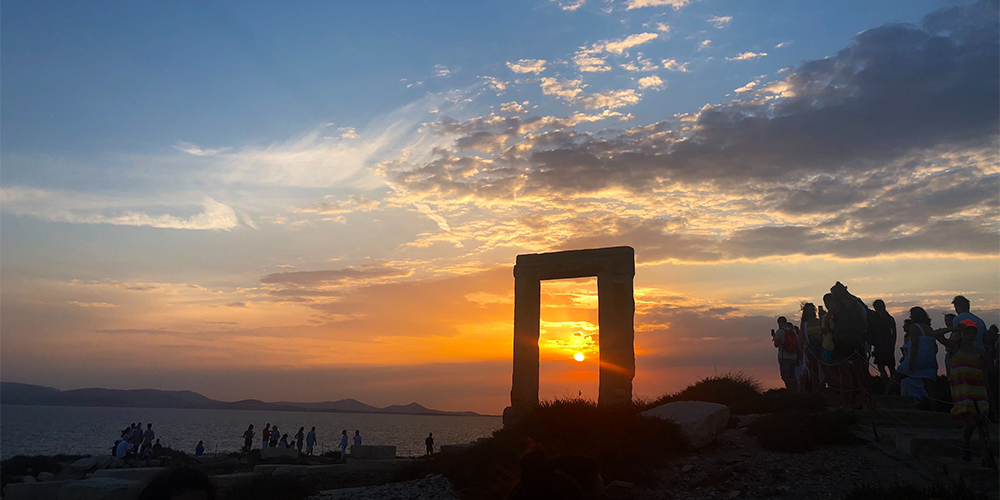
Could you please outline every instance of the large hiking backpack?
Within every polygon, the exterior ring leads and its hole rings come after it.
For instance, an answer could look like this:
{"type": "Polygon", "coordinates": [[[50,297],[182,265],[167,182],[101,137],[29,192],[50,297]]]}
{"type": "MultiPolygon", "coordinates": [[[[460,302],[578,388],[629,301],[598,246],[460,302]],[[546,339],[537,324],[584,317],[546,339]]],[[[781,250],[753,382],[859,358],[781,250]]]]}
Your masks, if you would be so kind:
{"type": "Polygon", "coordinates": [[[781,329],[785,332],[783,345],[782,347],[784,352],[790,354],[796,354],[799,352],[798,339],[796,333],[791,327],[787,329],[781,329]]]}
{"type": "Polygon", "coordinates": [[[841,309],[836,316],[833,337],[836,354],[843,356],[861,348],[865,340],[865,334],[867,330],[867,312],[865,307],[858,301],[853,300],[847,303],[841,303],[841,309]]]}

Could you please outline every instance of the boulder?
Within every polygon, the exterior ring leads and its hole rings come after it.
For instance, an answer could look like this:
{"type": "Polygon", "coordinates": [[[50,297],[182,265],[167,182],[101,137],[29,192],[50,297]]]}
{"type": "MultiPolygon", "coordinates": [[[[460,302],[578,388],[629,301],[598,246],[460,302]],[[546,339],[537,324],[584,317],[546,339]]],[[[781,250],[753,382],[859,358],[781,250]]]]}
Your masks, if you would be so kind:
{"type": "Polygon", "coordinates": [[[97,467],[98,457],[85,457],[78,460],[70,464],[70,468],[77,471],[88,471],[92,469],[97,467]]]}
{"type": "Polygon", "coordinates": [[[63,480],[61,481],[50,481],[42,483],[11,483],[5,486],[3,490],[3,496],[4,500],[57,500],[59,490],[64,486],[73,480],[63,480]]]}
{"type": "Polygon", "coordinates": [[[37,481],[41,482],[46,481],[51,481],[55,480],[55,474],[51,472],[44,471],[37,474],[37,481]]]}
{"type": "Polygon", "coordinates": [[[113,478],[136,481],[143,483],[147,482],[166,469],[162,467],[136,467],[138,468],[116,469],[106,469],[98,470],[94,473],[94,477],[106,477],[113,478]]]}
{"type": "Polygon", "coordinates": [[[273,470],[272,475],[277,476],[304,476],[308,474],[308,470],[306,466],[300,465],[282,465],[277,467],[273,470]]]}
{"type": "Polygon", "coordinates": [[[356,445],[351,448],[350,458],[355,459],[390,459],[395,458],[396,452],[396,446],[380,445],[356,445]]]}
{"type": "Polygon", "coordinates": [[[267,448],[261,449],[261,458],[265,460],[280,458],[288,458],[297,459],[299,455],[298,451],[293,448],[278,448],[267,448]]]}
{"type": "Polygon", "coordinates": [[[72,481],[62,487],[58,492],[57,500],[134,500],[142,488],[142,482],[106,477],[95,477],[78,481],[72,481]]]}
{"type": "Polygon", "coordinates": [[[727,406],[721,404],[695,401],[681,401],[665,404],[643,412],[643,415],[651,416],[675,422],[683,434],[694,448],[701,448],[715,440],[717,436],[724,432],[728,424],[730,412],[727,406]]]}

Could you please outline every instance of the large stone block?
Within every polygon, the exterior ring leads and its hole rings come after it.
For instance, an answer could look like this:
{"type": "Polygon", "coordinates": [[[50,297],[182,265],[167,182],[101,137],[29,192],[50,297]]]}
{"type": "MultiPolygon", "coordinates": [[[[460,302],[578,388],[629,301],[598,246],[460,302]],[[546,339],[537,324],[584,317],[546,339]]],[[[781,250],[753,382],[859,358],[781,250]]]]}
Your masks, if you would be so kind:
{"type": "Polygon", "coordinates": [[[143,487],[141,482],[108,477],[93,477],[93,478],[70,482],[60,489],[57,496],[58,500],[134,500],[143,487]]]}
{"type": "Polygon", "coordinates": [[[5,486],[3,490],[3,496],[4,500],[58,500],[58,491],[72,480],[63,480],[61,481],[52,481],[36,483],[12,483],[5,486]]]}
{"type": "Polygon", "coordinates": [[[696,401],[681,401],[665,404],[643,412],[642,414],[672,421],[679,425],[681,431],[695,449],[700,448],[714,441],[716,437],[724,432],[728,424],[730,412],[727,406],[721,404],[696,401]]]}
{"type": "Polygon", "coordinates": [[[297,450],[293,448],[265,448],[261,450],[261,458],[265,460],[279,458],[290,458],[294,459],[298,458],[299,454],[297,450]]]}
{"type": "Polygon", "coordinates": [[[307,466],[301,465],[283,465],[275,468],[272,473],[273,476],[304,476],[308,474],[308,470],[307,466]]]}
{"type": "Polygon", "coordinates": [[[143,483],[150,481],[154,477],[164,471],[165,467],[141,467],[139,468],[113,469],[103,469],[95,471],[94,477],[104,477],[113,478],[136,481],[143,483]]]}
{"type": "Polygon", "coordinates": [[[232,486],[246,482],[251,481],[255,475],[253,472],[244,472],[240,473],[234,473],[211,476],[211,479],[217,488],[223,489],[232,487],[232,486]]]}
{"type": "Polygon", "coordinates": [[[101,469],[109,467],[117,461],[115,457],[108,455],[103,455],[99,456],[89,457],[82,458],[74,462],[69,467],[74,470],[83,472],[95,469],[101,469]]]}
{"type": "Polygon", "coordinates": [[[396,457],[396,446],[380,445],[357,445],[352,447],[349,456],[353,459],[391,459],[396,457]]]}

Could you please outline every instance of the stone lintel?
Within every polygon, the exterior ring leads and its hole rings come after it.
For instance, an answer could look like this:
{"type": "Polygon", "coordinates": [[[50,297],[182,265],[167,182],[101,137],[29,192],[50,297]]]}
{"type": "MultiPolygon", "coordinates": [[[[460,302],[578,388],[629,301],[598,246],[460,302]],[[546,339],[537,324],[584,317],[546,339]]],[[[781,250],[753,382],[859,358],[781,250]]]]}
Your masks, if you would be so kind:
{"type": "Polygon", "coordinates": [[[525,254],[517,256],[514,271],[515,278],[545,280],[568,279],[609,274],[615,274],[635,276],[634,251],[632,247],[622,246],[606,248],[564,251],[538,254],[525,254]]]}

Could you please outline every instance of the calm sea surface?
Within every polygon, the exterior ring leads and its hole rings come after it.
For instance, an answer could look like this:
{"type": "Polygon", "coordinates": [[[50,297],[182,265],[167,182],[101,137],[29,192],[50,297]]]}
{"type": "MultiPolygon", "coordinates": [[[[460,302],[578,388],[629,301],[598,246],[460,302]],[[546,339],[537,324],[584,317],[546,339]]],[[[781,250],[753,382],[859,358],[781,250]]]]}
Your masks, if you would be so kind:
{"type": "Polygon", "coordinates": [[[424,454],[424,440],[429,433],[433,432],[436,445],[465,443],[487,436],[502,426],[501,417],[462,417],[271,411],[178,409],[68,407],[4,405],[0,407],[0,457],[5,459],[15,455],[90,454],[108,454],[123,428],[134,422],[151,423],[161,444],[193,454],[197,441],[204,441],[206,452],[222,452],[239,451],[243,444],[242,433],[253,423],[255,432],[255,447],[259,448],[262,429],[267,422],[278,426],[283,434],[288,433],[290,442],[298,429],[304,425],[306,432],[314,425],[317,430],[317,447],[320,453],[338,448],[342,429],[346,429],[353,439],[355,429],[360,429],[364,444],[397,446],[397,456],[418,456],[424,454]]]}

